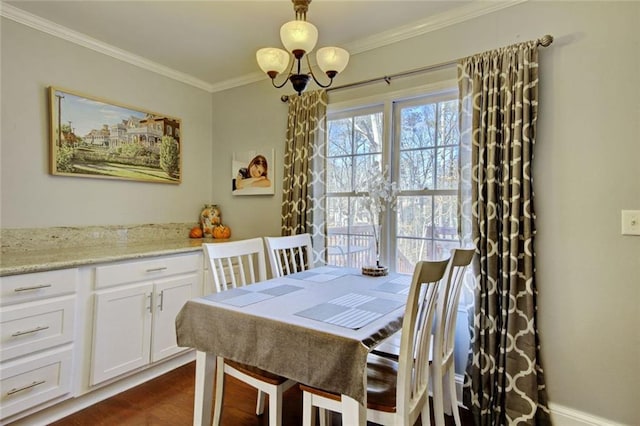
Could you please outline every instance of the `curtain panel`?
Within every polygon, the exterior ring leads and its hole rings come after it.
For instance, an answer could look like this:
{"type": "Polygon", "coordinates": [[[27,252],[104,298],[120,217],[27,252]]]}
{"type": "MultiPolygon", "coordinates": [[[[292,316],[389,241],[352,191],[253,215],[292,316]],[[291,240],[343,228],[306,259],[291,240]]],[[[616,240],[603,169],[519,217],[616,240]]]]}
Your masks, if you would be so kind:
{"type": "Polygon", "coordinates": [[[477,425],[550,424],[543,370],[541,365],[536,313],[535,252],[534,247],[535,225],[533,182],[531,173],[538,107],[538,42],[531,41],[461,59],[458,64],[458,76],[460,104],[461,157],[466,157],[472,167],[462,170],[462,193],[470,194],[471,203],[463,204],[462,227],[470,227],[474,245],[477,249],[473,312],[469,313],[471,333],[470,352],[464,387],[464,402],[471,410],[477,425]]]}
{"type": "Polygon", "coordinates": [[[289,96],[289,103],[284,162],[281,234],[285,236],[306,233],[311,234],[314,254],[314,264],[326,260],[326,246],[325,206],[326,202],[325,191],[326,152],[325,147],[326,113],[328,96],[325,89],[289,96]]]}

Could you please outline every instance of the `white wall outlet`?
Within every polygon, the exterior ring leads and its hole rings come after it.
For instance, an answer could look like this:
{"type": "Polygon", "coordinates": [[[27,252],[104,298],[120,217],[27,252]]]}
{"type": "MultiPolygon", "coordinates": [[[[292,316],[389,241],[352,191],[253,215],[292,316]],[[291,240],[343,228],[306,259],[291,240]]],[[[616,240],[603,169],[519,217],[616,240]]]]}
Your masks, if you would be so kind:
{"type": "Polygon", "coordinates": [[[640,210],[622,210],[622,235],[640,235],[640,210]]]}

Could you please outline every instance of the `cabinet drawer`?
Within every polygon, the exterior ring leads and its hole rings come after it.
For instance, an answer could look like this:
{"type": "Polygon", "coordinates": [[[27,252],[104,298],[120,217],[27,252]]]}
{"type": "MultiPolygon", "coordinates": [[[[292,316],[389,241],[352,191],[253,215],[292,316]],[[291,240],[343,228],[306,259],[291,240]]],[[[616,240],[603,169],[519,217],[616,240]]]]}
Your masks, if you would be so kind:
{"type": "Polygon", "coordinates": [[[179,256],[166,256],[128,262],[122,262],[115,264],[96,267],[95,274],[95,285],[96,289],[141,281],[150,280],[178,274],[196,271],[202,269],[202,258],[200,254],[191,254],[179,256]]]}
{"type": "Polygon", "coordinates": [[[75,293],[77,282],[77,269],[67,269],[63,270],[58,270],[26,274],[10,276],[0,277],[0,305],[6,305],[25,302],[67,294],[75,293]]]}
{"type": "Polygon", "coordinates": [[[53,301],[38,301],[0,308],[0,357],[3,361],[23,355],[46,349],[73,341],[74,313],[75,296],[68,296],[63,298],[58,298],[53,301]]]}
{"type": "Polygon", "coordinates": [[[26,358],[17,362],[5,363],[0,370],[0,411],[3,419],[16,413],[69,393],[71,389],[71,372],[72,352],[69,348],[45,352],[36,356],[26,358]]]}

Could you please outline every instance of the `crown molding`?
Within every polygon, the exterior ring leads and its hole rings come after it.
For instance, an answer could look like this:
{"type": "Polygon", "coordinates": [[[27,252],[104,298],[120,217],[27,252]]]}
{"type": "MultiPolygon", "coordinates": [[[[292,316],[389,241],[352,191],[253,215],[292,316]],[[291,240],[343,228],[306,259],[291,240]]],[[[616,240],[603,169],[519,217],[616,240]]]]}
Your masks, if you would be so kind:
{"type": "Polygon", "coordinates": [[[450,26],[460,23],[510,7],[529,1],[527,0],[507,0],[505,1],[474,1],[464,6],[423,19],[404,26],[399,27],[362,39],[344,46],[349,51],[351,55],[361,53],[425,34],[450,26]]]}
{"type": "MultiPolygon", "coordinates": [[[[262,72],[257,72],[213,84],[204,81],[187,74],[175,70],[113,46],[42,18],[0,1],[0,16],[4,17],[43,32],[150,71],[212,93],[245,85],[259,81],[265,78],[262,72]]],[[[529,0],[508,0],[506,1],[475,1],[456,9],[426,18],[408,25],[389,30],[343,46],[353,55],[371,50],[425,34],[523,3],[529,0]]]]}
{"type": "Polygon", "coordinates": [[[125,62],[167,77],[201,89],[212,93],[212,85],[185,73],[180,72],[126,51],[65,27],[42,18],[15,7],[2,2],[0,6],[0,16],[10,19],[16,22],[51,35],[87,48],[125,62]]]}
{"type": "Polygon", "coordinates": [[[258,71],[231,79],[225,80],[219,83],[213,84],[211,87],[211,92],[213,93],[229,89],[246,85],[260,81],[267,81],[268,77],[261,71],[258,71]]]}

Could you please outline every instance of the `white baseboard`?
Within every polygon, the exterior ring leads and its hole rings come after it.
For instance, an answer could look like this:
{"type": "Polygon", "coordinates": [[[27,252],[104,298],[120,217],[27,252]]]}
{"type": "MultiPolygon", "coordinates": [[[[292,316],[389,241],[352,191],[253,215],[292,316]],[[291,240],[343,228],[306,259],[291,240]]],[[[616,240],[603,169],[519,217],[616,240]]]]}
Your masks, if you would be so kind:
{"type": "MultiPolygon", "coordinates": [[[[570,408],[557,404],[549,403],[549,407],[552,424],[555,426],[631,426],[619,423],[587,413],[570,408]]],[[[464,407],[462,400],[462,392],[464,376],[460,375],[456,375],[456,390],[458,398],[458,404],[460,407],[464,407]]]]}
{"type": "Polygon", "coordinates": [[[549,403],[549,407],[551,414],[552,423],[556,426],[628,426],[621,423],[616,422],[587,413],[553,403],[549,403]]]}

